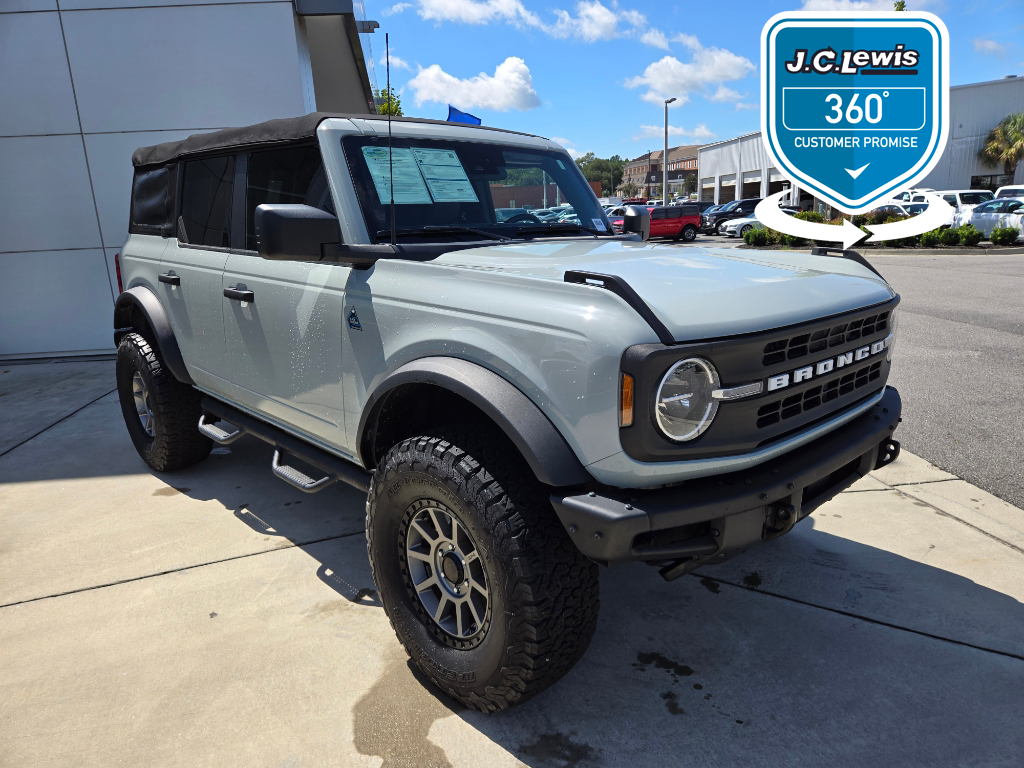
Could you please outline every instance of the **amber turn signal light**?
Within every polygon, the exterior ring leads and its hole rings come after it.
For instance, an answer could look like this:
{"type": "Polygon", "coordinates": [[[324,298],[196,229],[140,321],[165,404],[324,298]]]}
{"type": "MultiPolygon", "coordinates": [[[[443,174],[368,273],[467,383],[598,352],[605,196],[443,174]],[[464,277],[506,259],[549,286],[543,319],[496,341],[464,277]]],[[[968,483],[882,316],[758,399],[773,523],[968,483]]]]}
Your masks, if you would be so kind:
{"type": "Polygon", "coordinates": [[[634,420],[633,401],[633,396],[634,380],[632,376],[625,373],[621,373],[620,382],[620,404],[619,419],[620,427],[627,427],[632,425],[634,420]]]}

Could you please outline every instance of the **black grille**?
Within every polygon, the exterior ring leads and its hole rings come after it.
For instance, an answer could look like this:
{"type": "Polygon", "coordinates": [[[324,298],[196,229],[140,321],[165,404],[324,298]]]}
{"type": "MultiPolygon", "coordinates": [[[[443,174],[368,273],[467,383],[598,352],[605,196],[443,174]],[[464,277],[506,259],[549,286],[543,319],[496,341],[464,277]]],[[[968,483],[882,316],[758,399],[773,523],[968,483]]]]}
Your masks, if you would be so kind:
{"type": "Polygon", "coordinates": [[[822,405],[867,385],[880,377],[882,362],[878,361],[841,376],[836,377],[822,384],[811,387],[804,391],[767,404],[758,409],[756,425],[758,429],[762,429],[812,410],[822,405]]]}
{"type": "Polygon", "coordinates": [[[787,360],[793,360],[866,337],[884,330],[888,327],[889,311],[829,327],[818,329],[812,332],[770,342],[764,346],[762,364],[766,366],[776,365],[787,360]]]}

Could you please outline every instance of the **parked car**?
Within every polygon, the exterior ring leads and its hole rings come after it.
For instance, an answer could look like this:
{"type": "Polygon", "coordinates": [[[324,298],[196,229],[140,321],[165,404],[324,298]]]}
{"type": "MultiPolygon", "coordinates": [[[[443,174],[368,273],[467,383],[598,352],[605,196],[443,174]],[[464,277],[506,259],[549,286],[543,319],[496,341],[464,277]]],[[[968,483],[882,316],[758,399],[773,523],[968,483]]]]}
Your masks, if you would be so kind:
{"type": "Polygon", "coordinates": [[[1018,185],[1013,185],[1011,186],[1004,186],[997,188],[994,197],[997,198],[1002,198],[1006,197],[1019,198],[1024,197],[1024,186],[1018,185]]]}
{"type": "Polygon", "coordinates": [[[525,208],[497,208],[495,211],[497,221],[502,223],[511,221],[534,222],[540,221],[534,212],[530,211],[525,208]]]}
{"type": "Polygon", "coordinates": [[[762,198],[754,198],[729,202],[725,204],[715,212],[704,212],[701,218],[701,231],[706,233],[721,234],[721,226],[727,221],[738,218],[744,218],[751,215],[762,198]]]}
{"type": "MultiPolygon", "coordinates": [[[[542,168],[584,223],[606,221],[596,197],[568,154],[540,136],[393,117],[386,135],[379,115],[332,117],[314,114],[192,136],[135,151],[128,237],[115,259],[120,293],[113,309],[117,393],[128,434],[143,461],[155,472],[170,473],[205,460],[213,446],[253,436],[270,444],[268,470],[300,492],[318,492],[340,480],[367,495],[360,505],[376,596],[412,662],[438,689],[467,707],[496,713],[555,684],[583,656],[598,624],[599,564],[646,561],[668,581],[786,534],[829,499],[899,454],[900,395],[888,385],[899,296],[872,268],[855,258],[692,249],[687,253],[647,242],[650,216],[642,208],[625,217],[626,235],[498,220],[490,194],[490,181],[508,171],[542,168]],[[400,197],[391,204],[391,176],[403,176],[400,197]]],[[[235,457],[222,456],[204,494],[238,486],[225,476],[235,457]]]]}
{"type": "Polygon", "coordinates": [[[988,190],[942,190],[935,193],[951,206],[952,210],[947,220],[943,226],[952,226],[955,218],[958,214],[965,215],[975,206],[983,202],[994,199],[994,195],[988,190]]]}
{"type": "Polygon", "coordinates": [[[717,207],[712,201],[696,201],[696,203],[699,207],[699,209],[702,214],[707,212],[711,209],[717,207]]]}
{"type": "Polygon", "coordinates": [[[1018,228],[1024,237],[1024,196],[1017,198],[997,198],[974,207],[962,222],[970,224],[987,238],[991,235],[993,228],[1018,228]]]}
{"type": "Polygon", "coordinates": [[[937,191],[930,188],[917,188],[913,189],[907,190],[893,197],[892,200],[899,203],[908,202],[925,202],[926,199],[922,193],[927,192],[933,193],[937,191]]]}
{"type": "Polygon", "coordinates": [[[657,207],[650,211],[650,237],[670,237],[675,240],[682,240],[691,242],[695,239],[700,227],[700,216],[697,206],[692,204],[677,205],[657,207]]]}
{"type": "MultiPolygon", "coordinates": [[[[755,229],[761,229],[765,228],[763,224],[755,215],[751,214],[750,216],[738,219],[728,220],[721,228],[721,234],[730,237],[742,237],[745,233],[755,229]]],[[[779,208],[788,215],[794,215],[799,212],[799,209],[786,207],[787,208],[779,208]]]]}
{"type": "Polygon", "coordinates": [[[651,199],[653,200],[648,200],[646,204],[648,208],[661,207],[663,204],[662,200],[658,199],[651,199]]]}

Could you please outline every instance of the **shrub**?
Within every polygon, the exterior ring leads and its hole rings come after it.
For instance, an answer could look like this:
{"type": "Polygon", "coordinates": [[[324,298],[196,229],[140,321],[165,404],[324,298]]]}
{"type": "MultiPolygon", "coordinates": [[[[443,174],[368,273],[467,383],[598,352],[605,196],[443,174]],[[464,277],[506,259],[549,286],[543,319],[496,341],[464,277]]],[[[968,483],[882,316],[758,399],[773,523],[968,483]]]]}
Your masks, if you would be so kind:
{"type": "Polygon", "coordinates": [[[768,244],[768,231],[764,229],[752,229],[743,234],[744,240],[748,245],[755,246],[764,246],[768,244]]]}
{"type": "Polygon", "coordinates": [[[804,211],[794,215],[794,218],[817,223],[825,223],[825,219],[823,215],[814,211],[804,211]]]}
{"type": "Polygon", "coordinates": [[[967,224],[960,227],[958,231],[959,241],[962,246],[969,247],[975,246],[982,240],[983,234],[970,224],[967,224]]]}
{"type": "Polygon", "coordinates": [[[784,234],[782,237],[784,244],[790,247],[801,247],[805,245],[806,241],[804,238],[795,236],[794,235],[784,234]]]}
{"type": "Polygon", "coordinates": [[[940,232],[940,241],[942,245],[949,246],[959,245],[960,241],[960,237],[959,230],[951,228],[947,228],[940,232]]]}
{"type": "Polygon", "coordinates": [[[1013,245],[1021,234],[1019,229],[1015,227],[1000,227],[993,230],[990,236],[990,241],[995,245],[1013,245]]]}
{"type": "Polygon", "coordinates": [[[924,248],[934,248],[940,245],[941,241],[941,231],[937,229],[921,234],[920,237],[920,245],[924,248]]]}

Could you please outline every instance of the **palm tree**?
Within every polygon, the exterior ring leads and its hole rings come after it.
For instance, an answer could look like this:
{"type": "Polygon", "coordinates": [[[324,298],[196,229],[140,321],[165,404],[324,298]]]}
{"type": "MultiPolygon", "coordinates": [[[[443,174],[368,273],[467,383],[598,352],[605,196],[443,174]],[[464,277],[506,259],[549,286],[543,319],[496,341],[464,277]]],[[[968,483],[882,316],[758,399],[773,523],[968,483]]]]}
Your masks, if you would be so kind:
{"type": "Polygon", "coordinates": [[[1024,112],[1009,115],[989,133],[982,148],[977,155],[986,167],[994,168],[1002,164],[1004,173],[1009,177],[1011,184],[1015,174],[1017,163],[1024,159],[1024,112]]]}
{"type": "Polygon", "coordinates": [[[637,185],[632,181],[628,181],[623,188],[623,192],[626,198],[630,199],[636,196],[637,192],[637,185]]]}

